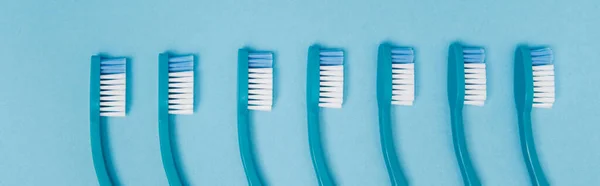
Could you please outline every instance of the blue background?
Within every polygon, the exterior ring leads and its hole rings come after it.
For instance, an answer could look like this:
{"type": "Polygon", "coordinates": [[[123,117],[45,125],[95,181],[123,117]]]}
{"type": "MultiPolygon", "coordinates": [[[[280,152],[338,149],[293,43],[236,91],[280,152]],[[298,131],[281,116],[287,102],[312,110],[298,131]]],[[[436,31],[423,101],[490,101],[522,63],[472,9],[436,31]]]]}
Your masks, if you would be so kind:
{"type": "Polygon", "coordinates": [[[452,41],[458,40],[487,47],[489,95],[485,107],[467,107],[465,113],[469,148],[485,185],[529,185],[520,150],[512,90],[513,51],[518,43],[547,44],[556,51],[557,100],[553,109],[536,109],[533,114],[536,140],[541,160],[551,182],[557,185],[600,185],[600,139],[599,88],[600,48],[600,2],[593,0],[506,0],[502,1],[482,0],[391,0],[383,1],[351,0],[230,0],[208,1],[111,0],[101,1],[55,0],[50,1],[18,0],[3,0],[0,5],[0,185],[43,185],[76,186],[97,184],[92,162],[89,135],[89,61],[91,55],[101,53],[131,57],[131,110],[126,118],[110,119],[108,126],[110,158],[120,185],[167,185],[160,158],[157,125],[157,58],[159,53],[168,50],[199,55],[197,100],[200,104],[195,115],[177,117],[176,130],[177,145],[185,178],[190,185],[246,185],[238,150],[236,128],[236,50],[244,46],[276,51],[276,100],[273,112],[255,113],[254,135],[260,163],[269,185],[316,185],[308,150],[305,105],[306,57],[308,46],[316,42],[333,47],[343,47],[347,52],[346,101],[342,110],[324,110],[324,139],[332,170],[340,185],[388,185],[388,179],[380,150],[376,103],[376,47],[385,39],[416,48],[417,90],[415,106],[395,108],[396,139],[401,158],[413,185],[462,185],[452,147],[446,92],[446,66],[447,48],[452,41]]]}

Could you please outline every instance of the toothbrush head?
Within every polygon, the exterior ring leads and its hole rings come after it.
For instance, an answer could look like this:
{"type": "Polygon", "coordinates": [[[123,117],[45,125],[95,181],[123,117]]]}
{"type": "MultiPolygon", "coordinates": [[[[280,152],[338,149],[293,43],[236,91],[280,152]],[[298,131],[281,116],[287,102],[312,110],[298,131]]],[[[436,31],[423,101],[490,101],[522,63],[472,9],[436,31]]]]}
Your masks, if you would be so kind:
{"type": "Polygon", "coordinates": [[[343,103],[344,75],[344,52],[341,50],[319,50],[319,59],[320,77],[319,75],[320,84],[319,91],[320,89],[319,98],[319,107],[333,108],[341,108],[343,103]]]}
{"type": "Polygon", "coordinates": [[[482,47],[477,47],[465,46],[458,42],[454,42],[450,47],[448,62],[448,95],[451,108],[460,109],[466,104],[467,105],[483,106],[486,99],[486,82],[486,76],[485,51],[482,47]]]}
{"type": "Polygon", "coordinates": [[[100,58],[100,110],[100,116],[113,117],[124,117],[126,114],[126,58],[100,58]]]}
{"type": "Polygon", "coordinates": [[[515,54],[514,89],[516,106],[519,112],[529,112],[533,107],[542,108],[551,108],[555,100],[555,83],[553,59],[553,51],[547,47],[531,47],[527,45],[520,45],[517,49],[515,54]]]}
{"type": "Polygon", "coordinates": [[[168,113],[171,114],[184,115],[188,115],[193,114],[194,104],[194,55],[187,55],[185,56],[168,57],[168,113]]]}
{"type": "Polygon", "coordinates": [[[271,111],[273,103],[273,53],[267,52],[248,52],[248,109],[252,110],[271,111]]]}

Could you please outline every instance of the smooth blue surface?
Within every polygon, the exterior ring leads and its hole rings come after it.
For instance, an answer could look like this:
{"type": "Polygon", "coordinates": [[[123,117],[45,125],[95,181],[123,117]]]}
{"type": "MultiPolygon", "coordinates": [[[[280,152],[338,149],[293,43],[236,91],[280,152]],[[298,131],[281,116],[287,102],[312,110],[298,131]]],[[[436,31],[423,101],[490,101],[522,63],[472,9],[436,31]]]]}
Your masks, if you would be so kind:
{"type": "Polygon", "coordinates": [[[92,163],[89,135],[88,107],[89,95],[89,56],[99,52],[131,58],[131,109],[126,118],[111,118],[108,126],[111,162],[122,185],[167,185],[161,163],[157,127],[157,55],[166,50],[177,52],[198,52],[198,108],[194,115],[177,117],[175,131],[184,175],[192,185],[246,185],[238,149],[236,132],[236,50],[243,46],[255,46],[276,51],[275,103],[272,113],[255,113],[255,144],[266,181],[273,185],[316,185],[308,148],[305,107],[306,49],[314,42],[345,49],[346,87],[344,108],[324,110],[324,138],[331,168],[339,184],[346,185],[385,185],[389,182],[381,154],[378,133],[375,84],[377,46],[385,39],[415,47],[416,59],[416,98],[414,107],[395,107],[395,118],[404,121],[395,130],[398,149],[411,183],[418,185],[460,185],[460,175],[453,155],[446,92],[446,68],[447,48],[452,40],[480,44],[487,50],[488,99],[484,107],[467,107],[465,113],[465,123],[477,123],[466,127],[469,147],[482,180],[488,185],[528,185],[529,181],[520,152],[512,89],[513,56],[517,43],[546,44],[553,49],[556,72],[557,99],[553,109],[535,109],[532,116],[539,155],[550,181],[556,185],[600,185],[600,134],[599,93],[600,70],[600,3],[596,0],[504,1],[446,0],[349,1],[341,0],[241,0],[201,1],[116,0],[92,1],[59,0],[53,1],[7,0],[0,2],[0,118],[0,185],[41,185],[76,186],[97,184],[92,163]]]}

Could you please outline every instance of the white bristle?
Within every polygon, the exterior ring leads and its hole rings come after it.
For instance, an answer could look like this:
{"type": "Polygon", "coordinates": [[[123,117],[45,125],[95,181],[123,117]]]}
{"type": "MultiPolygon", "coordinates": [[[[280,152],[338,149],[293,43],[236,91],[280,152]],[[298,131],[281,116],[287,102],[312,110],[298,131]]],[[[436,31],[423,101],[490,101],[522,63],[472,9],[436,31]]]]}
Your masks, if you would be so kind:
{"type": "Polygon", "coordinates": [[[551,108],[555,100],[555,86],[554,67],[553,63],[547,65],[533,66],[533,76],[534,92],[533,107],[544,108],[551,108]]]}
{"type": "Polygon", "coordinates": [[[193,69],[194,63],[194,56],[188,55],[189,56],[173,57],[169,59],[168,87],[168,113],[175,115],[189,115],[193,114],[194,104],[194,73],[193,69]]]}
{"type": "Polygon", "coordinates": [[[250,110],[271,111],[273,103],[273,70],[272,66],[273,60],[273,53],[257,52],[252,52],[248,54],[248,62],[249,60],[248,69],[248,104],[247,108],[250,110]]]}
{"type": "Polygon", "coordinates": [[[103,90],[125,90],[126,88],[126,86],[124,85],[108,85],[104,86],[100,86],[100,89],[103,90]]]}
{"type": "Polygon", "coordinates": [[[100,114],[100,116],[111,117],[123,117],[125,116],[125,112],[124,111],[118,112],[106,112],[102,111],[100,114]]]}
{"type": "Polygon", "coordinates": [[[102,75],[101,74],[100,79],[125,79],[126,75],[124,74],[110,74],[108,75],[102,75]]]}
{"type": "Polygon", "coordinates": [[[100,86],[99,99],[100,101],[99,106],[100,116],[109,117],[124,117],[126,114],[126,58],[119,58],[117,59],[102,59],[100,62],[100,86]]]}
{"type": "Polygon", "coordinates": [[[125,85],[126,82],[125,78],[121,78],[123,79],[102,79],[100,83],[102,85],[125,85]]]}
{"type": "Polygon", "coordinates": [[[100,99],[100,101],[125,101],[125,96],[101,96],[100,99]]]}
{"type": "Polygon", "coordinates": [[[194,73],[193,75],[193,72],[189,71],[187,72],[172,72],[167,75],[170,77],[193,77],[194,73]]]}
{"type": "Polygon", "coordinates": [[[117,112],[123,112],[125,111],[125,107],[124,105],[122,106],[114,106],[100,107],[100,111],[117,112]]]}
{"type": "Polygon", "coordinates": [[[320,79],[319,107],[334,108],[342,108],[343,101],[344,77],[344,71],[343,60],[344,56],[343,51],[321,51],[319,55],[320,55],[320,74],[319,81],[320,79]]]}

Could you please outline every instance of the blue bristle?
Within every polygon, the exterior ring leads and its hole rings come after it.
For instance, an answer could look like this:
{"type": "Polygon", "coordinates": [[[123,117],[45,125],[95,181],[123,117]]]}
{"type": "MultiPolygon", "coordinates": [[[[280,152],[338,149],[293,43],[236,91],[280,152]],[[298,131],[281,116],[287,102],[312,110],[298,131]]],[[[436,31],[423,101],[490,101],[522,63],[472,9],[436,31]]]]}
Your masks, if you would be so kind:
{"type": "Polygon", "coordinates": [[[100,73],[103,74],[114,74],[125,73],[126,69],[126,59],[124,58],[116,58],[112,59],[102,59],[100,63],[100,73]]]}
{"type": "Polygon", "coordinates": [[[191,71],[193,70],[193,66],[188,66],[190,67],[177,67],[169,68],[169,72],[178,72],[191,71]]]}
{"type": "Polygon", "coordinates": [[[414,52],[412,48],[395,48],[391,49],[391,51],[392,55],[396,54],[401,55],[414,55],[414,52]]]}
{"type": "Polygon", "coordinates": [[[483,48],[475,47],[465,47],[467,48],[463,48],[463,59],[465,63],[484,63],[485,61],[485,51],[483,48]]]}
{"type": "Polygon", "coordinates": [[[100,71],[102,75],[103,74],[116,74],[125,73],[125,69],[105,69],[100,71]]]}
{"type": "Polygon", "coordinates": [[[466,54],[481,54],[485,53],[484,49],[479,47],[467,47],[463,48],[463,53],[466,54]]]}
{"type": "Polygon", "coordinates": [[[122,65],[101,65],[101,70],[117,69],[124,69],[126,68],[124,64],[122,65]]]}
{"type": "Polygon", "coordinates": [[[169,58],[169,62],[171,63],[182,62],[187,62],[195,60],[193,59],[193,55],[186,55],[188,56],[183,56],[173,57],[169,58]]]}
{"type": "Polygon", "coordinates": [[[531,49],[532,65],[545,65],[552,64],[553,58],[553,53],[551,49],[549,48],[538,48],[536,49],[531,49]]]}
{"type": "Polygon", "coordinates": [[[194,56],[192,55],[188,55],[184,56],[180,56],[174,57],[169,58],[169,72],[178,72],[193,71],[194,67],[194,56]]]}
{"type": "Polygon", "coordinates": [[[324,50],[319,53],[320,55],[320,63],[321,65],[332,66],[339,65],[343,65],[344,57],[343,58],[344,54],[343,51],[335,50],[324,50]]]}
{"type": "Polygon", "coordinates": [[[340,57],[345,55],[344,54],[343,51],[335,50],[322,50],[324,51],[320,51],[320,55],[323,56],[336,56],[340,57]]]}
{"type": "Polygon", "coordinates": [[[173,67],[193,67],[193,62],[191,61],[187,61],[189,62],[179,62],[171,63],[170,62],[169,67],[175,68],[173,67]]]}
{"type": "Polygon", "coordinates": [[[273,59],[273,55],[270,53],[249,53],[248,55],[249,59],[273,59]]]}
{"type": "Polygon", "coordinates": [[[392,63],[414,63],[414,52],[412,48],[393,48],[392,50],[391,48],[391,53],[392,63]]]}
{"type": "Polygon", "coordinates": [[[531,49],[531,55],[533,56],[550,55],[551,57],[552,53],[552,50],[549,48],[538,48],[536,49],[531,49]]]}
{"type": "Polygon", "coordinates": [[[248,67],[251,68],[272,68],[273,62],[273,55],[272,53],[264,52],[253,52],[248,54],[248,67]]]}
{"type": "Polygon", "coordinates": [[[102,59],[100,63],[102,65],[124,65],[126,63],[126,59],[124,58],[118,58],[114,59],[102,59]]]}
{"type": "Polygon", "coordinates": [[[329,66],[343,65],[342,64],[342,62],[341,61],[337,62],[339,61],[322,61],[321,60],[320,65],[329,66]]]}
{"type": "Polygon", "coordinates": [[[257,64],[268,65],[272,63],[272,60],[270,59],[249,59],[248,62],[251,63],[257,64]]]}
{"type": "Polygon", "coordinates": [[[339,63],[343,62],[343,59],[345,58],[341,57],[320,57],[320,61],[323,62],[332,62],[339,63]]]}

